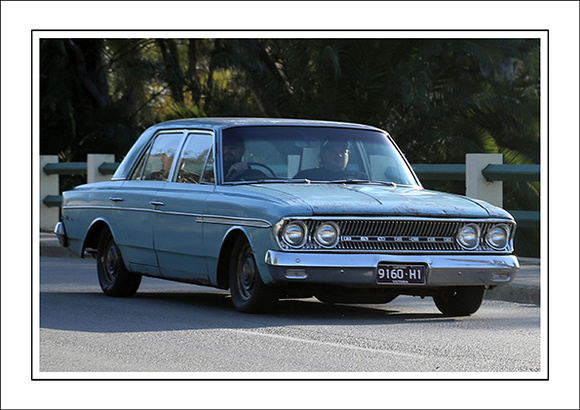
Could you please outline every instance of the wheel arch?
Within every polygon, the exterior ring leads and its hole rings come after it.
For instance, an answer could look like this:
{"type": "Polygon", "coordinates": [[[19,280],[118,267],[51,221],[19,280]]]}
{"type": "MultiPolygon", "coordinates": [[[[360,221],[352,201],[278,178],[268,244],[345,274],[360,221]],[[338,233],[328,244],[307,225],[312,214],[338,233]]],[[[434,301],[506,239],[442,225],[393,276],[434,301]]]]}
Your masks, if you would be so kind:
{"type": "Polygon", "coordinates": [[[84,257],[86,251],[91,254],[96,255],[96,251],[98,247],[99,238],[101,233],[105,228],[110,230],[114,238],[115,236],[110,225],[107,221],[101,218],[99,218],[93,221],[86,234],[81,251],[81,257],[85,258],[84,257]]]}
{"type": "Polygon", "coordinates": [[[217,287],[221,289],[229,289],[229,275],[230,261],[234,245],[239,238],[244,238],[251,244],[248,233],[242,227],[232,227],[226,234],[221,246],[217,266],[217,287]]]}

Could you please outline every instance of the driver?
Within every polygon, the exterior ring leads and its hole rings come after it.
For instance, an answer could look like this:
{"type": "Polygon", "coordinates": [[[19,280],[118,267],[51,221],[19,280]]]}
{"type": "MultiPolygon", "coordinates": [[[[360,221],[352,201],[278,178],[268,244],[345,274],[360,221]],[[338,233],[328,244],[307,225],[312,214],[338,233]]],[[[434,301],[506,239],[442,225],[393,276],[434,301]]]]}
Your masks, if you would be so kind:
{"type": "Polygon", "coordinates": [[[223,180],[227,182],[231,181],[248,180],[262,179],[266,177],[266,174],[258,170],[252,169],[248,163],[242,160],[243,156],[246,151],[244,139],[241,136],[235,135],[224,136],[222,149],[223,153],[223,168],[225,176],[223,180]]]}

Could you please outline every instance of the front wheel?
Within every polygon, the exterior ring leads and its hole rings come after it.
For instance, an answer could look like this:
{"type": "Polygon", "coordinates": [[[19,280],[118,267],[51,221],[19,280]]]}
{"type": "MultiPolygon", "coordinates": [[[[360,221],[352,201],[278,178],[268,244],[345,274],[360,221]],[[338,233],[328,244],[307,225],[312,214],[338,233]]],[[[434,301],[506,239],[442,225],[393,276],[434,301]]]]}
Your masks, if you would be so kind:
{"type": "Polygon", "coordinates": [[[104,229],[100,234],[97,252],[97,265],[98,277],[101,288],[106,295],[111,296],[131,296],[135,294],[139,287],[141,282],[141,275],[132,273],[126,269],[119,249],[109,229],[104,229]]]}
{"type": "Polygon", "coordinates": [[[483,299],[485,288],[482,286],[473,286],[469,287],[454,287],[442,290],[441,292],[433,296],[434,301],[438,309],[446,316],[468,316],[476,312],[479,308],[483,299]]]}
{"type": "Polygon", "coordinates": [[[229,275],[231,296],[234,307],[241,312],[250,313],[254,313],[263,312],[269,309],[276,300],[276,295],[273,290],[265,285],[260,276],[250,244],[245,238],[239,238],[234,245],[233,249],[229,275]]]}

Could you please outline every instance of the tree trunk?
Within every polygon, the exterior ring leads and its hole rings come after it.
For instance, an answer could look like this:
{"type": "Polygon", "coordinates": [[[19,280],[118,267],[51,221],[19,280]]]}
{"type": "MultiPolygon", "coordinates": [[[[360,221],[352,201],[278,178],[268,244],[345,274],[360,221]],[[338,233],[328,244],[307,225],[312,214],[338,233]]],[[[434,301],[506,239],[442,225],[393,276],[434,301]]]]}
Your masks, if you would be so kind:
{"type": "Polygon", "coordinates": [[[172,97],[178,103],[182,103],[184,100],[183,92],[184,76],[180,66],[180,61],[175,40],[164,39],[160,39],[156,41],[162,54],[165,69],[164,72],[172,97]]]}
{"type": "Polygon", "coordinates": [[[102,46],[102,40],[77,40],[69,39],[65,41],[66,47],[72,57],[79,80],[98,108],[105,108],[110,102],[109,90],[106,73],[106,68],[101,54],[102,46]],[[92,67],[91,71],[86,67],[92,67]]]}
{"type": "Polygon", "coordinates": [[[197,54],[196,40],[191,38],[188,42],[187,56],[188,58],[187,81],[191,93],[191,97],[194,104],[198,103],[201,97],[201,90],[199,82],[199,78],[197,74],[197,54]]]}

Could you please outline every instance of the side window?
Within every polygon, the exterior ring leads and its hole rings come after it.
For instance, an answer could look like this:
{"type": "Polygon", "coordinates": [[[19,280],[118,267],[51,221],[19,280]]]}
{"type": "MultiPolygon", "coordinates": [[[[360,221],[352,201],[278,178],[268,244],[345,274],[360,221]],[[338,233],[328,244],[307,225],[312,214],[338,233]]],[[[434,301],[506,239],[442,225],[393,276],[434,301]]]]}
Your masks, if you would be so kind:
{"type": "Polygon", "coordinates": [[[214,182],[213,173],[213,157],[211,154],[213,139],[210,135],[200,134],[190,134],[185,144],[181,155],[176,182],[187,183],[214,182]],[[207,158],[211,158],[211,164],[209,159],[207,158]]]}
{"type": "Polygon", "coordinates": [[[149,146],[145,153],[141,158],[139,161],[137,166],[133,172],[130,178],[132,180],[140,180],[142,179],[142,175],[145,162],[147,160],[150,150],[151,146],[150,148],[149,146]]]}
{"type": "Polygon", "coordinates": [[[213,148],[210,151],[209,155],[204,172],[203,178],[202,179],[202,183],[207,183],[211,184],[215,183],[214,163],[213,148]]]}
{"type": "Polygon", "coordinates": [[[157,136],[148,154],[141,179],[146,180],[153,180],[168,181],[169,175],[174,158],[178,151],[183,134],[181,133],[165,133],[157,136]]]}

